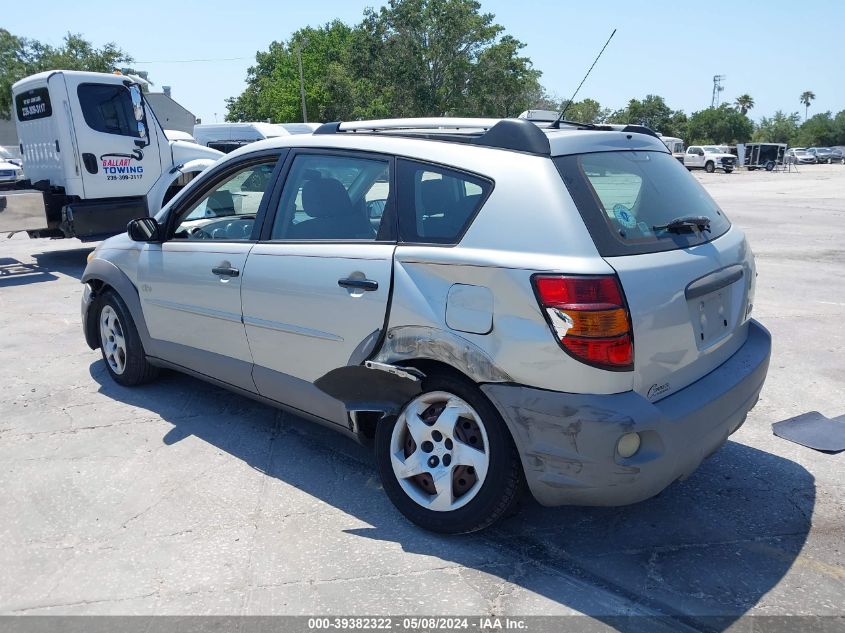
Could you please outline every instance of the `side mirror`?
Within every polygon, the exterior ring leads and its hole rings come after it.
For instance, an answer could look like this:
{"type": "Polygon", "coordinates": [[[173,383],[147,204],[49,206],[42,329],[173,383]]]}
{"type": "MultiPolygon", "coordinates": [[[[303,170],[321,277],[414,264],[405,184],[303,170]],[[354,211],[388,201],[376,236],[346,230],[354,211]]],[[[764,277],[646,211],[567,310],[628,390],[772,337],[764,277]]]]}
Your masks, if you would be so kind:
{"type": "Polygon", "coordinates": [[[144,112],[142,92],[140,86],[137,84],[130,84],[129,89],[133,107],[133,113],[136,121],[140,122],[144,120],[145,116],[144,112]]]}
{"type": "Polygon", "coordinates": [[[132,240],[138,242],[160,242],[161,228],[155,218],[149,217],[142,217],[130,221],[127,226],[128,237],[132,240]]]}

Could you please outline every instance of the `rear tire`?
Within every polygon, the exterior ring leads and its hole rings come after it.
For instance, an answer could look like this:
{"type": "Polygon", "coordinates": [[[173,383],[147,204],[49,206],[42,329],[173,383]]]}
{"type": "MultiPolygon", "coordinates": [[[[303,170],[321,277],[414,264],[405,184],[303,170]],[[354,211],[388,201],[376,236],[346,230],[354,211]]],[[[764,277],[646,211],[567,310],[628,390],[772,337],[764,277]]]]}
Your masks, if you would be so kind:
{"type": "Polygon", "coordinates": [[[774,170],[775,164],[773,161],[768,161],[765,165],[765,167],[766,171],[770,172],[774,170]]]}
{"type": "Polygon", "coordinates": [[[495,408],[474,383],[459,375],[432,375],[424,380],[422,393],[406,404],[398,417],[378,423],[375,434],[375,458],[384,489],[390,500],[407,519],[424,529],[447,534],[468,533],[484,529],[516,509],[524,487],[524,477],[519,456],[508,428],[495,408]]]}
{"type": "Polygon", "coordinates": [[[713,173],[715,170],[715,165],[713,161],[707,161],[704,168],[707,173],[713,173]]]}
{"type": "Polygon", "coordinates": [[[117,293],[109,290],[99,296],[93,308],[94,315],[97,319],[97,327],[101,351],[107,370],[114,381],[124,386],[135,386],[150,382],[158,376],[159,370],[148,361],[135,325],[128,308],[117,293]]]}

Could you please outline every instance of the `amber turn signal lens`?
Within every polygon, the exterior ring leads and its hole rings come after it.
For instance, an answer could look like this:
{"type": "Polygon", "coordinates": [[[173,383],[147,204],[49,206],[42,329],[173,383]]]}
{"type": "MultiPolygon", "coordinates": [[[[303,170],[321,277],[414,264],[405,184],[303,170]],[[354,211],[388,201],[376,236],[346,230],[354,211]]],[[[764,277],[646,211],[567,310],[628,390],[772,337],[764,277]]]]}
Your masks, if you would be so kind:
{"type": "Polygon", "coordinates": [[[628,321],[625,309],[619,309],[596,311],[570,310],[563,308],[552,308],[567,315],[573,324],[566,334],[570,336],[599,337],[611,337],[620,335],[628,332],[628,321]]]}

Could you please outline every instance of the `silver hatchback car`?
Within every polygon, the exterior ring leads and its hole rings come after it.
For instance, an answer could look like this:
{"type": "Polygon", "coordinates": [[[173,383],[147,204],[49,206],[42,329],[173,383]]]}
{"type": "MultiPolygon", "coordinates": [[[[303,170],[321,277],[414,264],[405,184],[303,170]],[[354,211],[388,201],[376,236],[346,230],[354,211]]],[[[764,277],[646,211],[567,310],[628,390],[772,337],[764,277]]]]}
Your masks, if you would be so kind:
{"type": "Polygon", "coordinates": [[[325,124],[313,134],[264,140],[229,154],[183,189],[156,217],[132,221],[127,234],[108,239],[96,249],[83,275],[82,325],[90,348],[99,348],[112,379],[125,386],[151,381],[162,366],[185,372],[322,423],[372,446],[385,493],[408,519],[432,531],[459,533],[481,529],[514,510],[525,485],[541,504],[620,505],[644,500],[689,474],[739,428],[757,400],[768,370],[770,334],[751,317],[756,274],[753,256],[744,235],[650,130],[637,126],[597,126],[560,122],[544,128],[525,120],[409,119],[325,124]]]}

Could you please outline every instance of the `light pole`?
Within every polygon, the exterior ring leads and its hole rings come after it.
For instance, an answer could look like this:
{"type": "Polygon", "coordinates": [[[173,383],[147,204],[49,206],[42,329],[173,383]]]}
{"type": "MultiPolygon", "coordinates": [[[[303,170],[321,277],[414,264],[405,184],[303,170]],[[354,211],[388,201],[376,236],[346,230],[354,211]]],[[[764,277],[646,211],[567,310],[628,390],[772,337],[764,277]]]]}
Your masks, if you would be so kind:
{"type": "Polygon", "coordinates": [[[306,46],[308,42],[307,38],[302,40],[302,44],[297,44],[296,49],[298,63],[302,111],[303,122],[307,123],[307,113],[305,95],[303,72],[301,52],[302,47],[306,46]]]}

